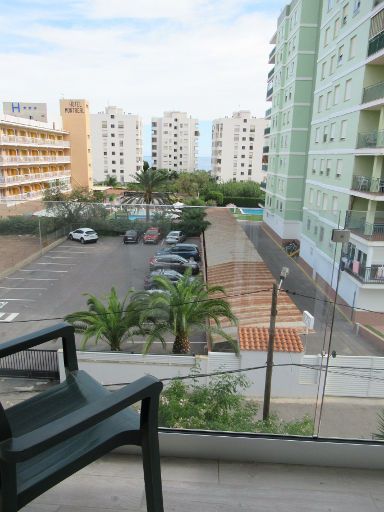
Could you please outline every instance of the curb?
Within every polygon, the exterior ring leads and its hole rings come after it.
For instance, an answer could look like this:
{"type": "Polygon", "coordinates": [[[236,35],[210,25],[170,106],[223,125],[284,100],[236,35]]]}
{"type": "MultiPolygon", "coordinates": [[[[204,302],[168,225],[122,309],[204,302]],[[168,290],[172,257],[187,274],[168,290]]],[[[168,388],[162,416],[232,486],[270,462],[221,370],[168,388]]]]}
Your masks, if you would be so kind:
{"type": "Polygon", "coordinates": [[[64,236],[53,242],[47,246],[29,256],[12,267],[0,273],[0,279],[6,277],[26,265],[27,265],[57,246],[68,238],[64,236]]]}

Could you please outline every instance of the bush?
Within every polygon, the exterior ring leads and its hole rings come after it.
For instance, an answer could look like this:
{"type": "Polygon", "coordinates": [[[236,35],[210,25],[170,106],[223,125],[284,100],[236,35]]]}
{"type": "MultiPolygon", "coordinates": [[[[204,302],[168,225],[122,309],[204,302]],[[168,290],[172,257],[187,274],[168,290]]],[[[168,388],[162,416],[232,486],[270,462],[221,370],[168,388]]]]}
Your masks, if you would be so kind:
{"type": "Polygon", "coordinates": [[[205,201],[215,201],[216,205],[218,206],[222,206],[223,204],[224,197],[222,192],[212,190],[205,194],[204,199],[205,197],[205,201]]]}
{"type": "Polygon", "coordinates": [[[230,196],[224,196],[224,203],[223,201],[224,206],[231,203],[234,204],[239,207],[247,207],[256,208],[260,205],[258,204],[264,204],[264,200],[256,197],[250,197],[230,196]]]}
{"type": "Polygon", "coordinates": [[[178,229],[184,231],[187,236],[198,236],[211,224],[205,220],[206,213],[204,209],[200,208],[184,208],[181,215],[179,224],[178,225],[178,229]]]}

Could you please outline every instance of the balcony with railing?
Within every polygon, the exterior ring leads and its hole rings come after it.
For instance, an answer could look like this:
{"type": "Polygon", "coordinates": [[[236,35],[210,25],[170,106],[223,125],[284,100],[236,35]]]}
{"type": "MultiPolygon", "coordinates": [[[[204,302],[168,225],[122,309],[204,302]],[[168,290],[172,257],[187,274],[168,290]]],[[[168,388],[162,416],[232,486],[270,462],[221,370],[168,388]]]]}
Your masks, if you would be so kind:
{"type": "Polygon", "coordinates": [[[352,182],[351,189],[355,191],[366,193],[380,194],[384,194],[384,178],[373,178],[371,177],[354,175],[352,182]]]}
{"type": "Polygon", "coordinates": [[[265,113],[265,117],[266,119],[270,119],[272,110],[270,107],[269,109],[267,109],[265,113]]]}
{"type": "Polygon", "coordinates": [[[26,183],[39,182],[50,181],[71,176],[71,172],[69,169],[55,172],[38,173],[24,174],[4,176],[0,175],[0,186],[6,186],[26,183]]]}
{"type": "Polygon", "coordinates": [[[263,146],[263,154],[268,154],[269,152],[269,146],[263,146]]]}
{"type": "Polygon", "coordinates": [[[267,90],[266,99],[267,101],[271,101],[272,100],[273,90],[273,86],[268,89],[267,90]]]}
{"type": "Polygon", "coordinates": [[[275,69],[275,67],[274,67],[269,71],[268,76],[268,80],[269,80],[273,77],[275,69]]]}
{"type": "Polygon", "coordinates": [[[380,83],[375,84],[368,87],[364,88],[362,102],[363,104],[368,103],[379,100],[383,100],[384,98],[384,82],[380,82],[380,83]]]}
{"type": "MultiPolygon", "coordinates": [[[[373,16],[371,20],[368,48],[368,57],[372,56],[377,53],[381,51],[384,47],[384,9],[373,16]]],[[[382,64],[379,60],[376,64],[382,64]]],[[[372,64],[377,62],[371,61],[372,64]]],[[[373,7],[377,7],[374,4],[373,7]]]]}
{"type": "Polygon", "coordinates": [[[358,264],[358,268],[354,268],[352,263],[350,264],[347,263],[344,269],[346,272],[354,277],[364,284],[384,284],[384,263],[381,265],[373,265],[370,267],[365,267],[358,264]]]}
{"type": "Polygon", "coordinates": [[[23,136],[9,135],[0,135],[0,145],[12,145],[31,146],[52,147],[56,147],[69,148],[71,143],[69,141],[53,139],[45,138],[40,138],[23,136]]]}
{"type": "Polygon", "coordinates": [[[271,128],[270,127],[266,127],[264,130],[264,135],[266,136],[270,135],[271,128]]]}
{"type": "Polygon", "coordinates": [[[70,163],[70,157],[63,155],[55,155],[57,156],[49,155],[24,155],[26,156],[18,155],[0,155],[0,166],[19,165],[43,164],[56,163],[70,163]]]}
{"type": "Polygon", "coordinates": [[[357,148],[384,148],[384,131],[372,131],[368,132],[358,133],[357,148]]]}
{"type": "Polygon", "coordinates": [[[346,214],[345,227],[351,230],[352,233],[367,240],[374,241],[384,241],[384,212],[378,213],[376,215],[373,222],[367,222],[367,216],[365,212],[355,211],[351,211],[346,214]]]}
{"type": "Polygon", "coordinates": [[[268,164],[264,164],[266,163],[262,164],[262,170],[263,172],[267,172],[268,170],[268,164]]]}

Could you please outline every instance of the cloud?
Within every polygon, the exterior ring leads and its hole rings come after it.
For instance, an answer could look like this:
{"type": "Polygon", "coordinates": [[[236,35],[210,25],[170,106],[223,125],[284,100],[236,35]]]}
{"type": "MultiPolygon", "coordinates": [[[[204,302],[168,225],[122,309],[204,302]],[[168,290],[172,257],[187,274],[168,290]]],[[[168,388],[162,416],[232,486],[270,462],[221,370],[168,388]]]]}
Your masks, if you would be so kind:
{"type": "MultiPolygon", "coordinates": [[[[79,0],[61,4],[53,2],[49,17],[44,14],[45,1],[26,3],[22,9],[18,5],[19,19],[18,24],[10,24],[7,11],[0,18],[0,58],[7,77],[0,82],[0,98],[5,101],[14,100],[47,101],[51,118],[58,117],[58,101],[60,96],[89,98],[92,112],[101,111],[108,104],[120,105],[125,111],[141,114],[146,121],[166,110],[179,109],[204,120],[229,115],[238,108],[245,108],[260,116],[265,112],[266,79],[268,70],[267,60],[270,49],[268,42],[276,27],[276,19],[279,11],[276,7],[277,0],[264,1],[234,0],[142,0],[138,2],[118,0],[79,0]]],[[[279,1],[280,8],[285,4],[279,1]]]]}

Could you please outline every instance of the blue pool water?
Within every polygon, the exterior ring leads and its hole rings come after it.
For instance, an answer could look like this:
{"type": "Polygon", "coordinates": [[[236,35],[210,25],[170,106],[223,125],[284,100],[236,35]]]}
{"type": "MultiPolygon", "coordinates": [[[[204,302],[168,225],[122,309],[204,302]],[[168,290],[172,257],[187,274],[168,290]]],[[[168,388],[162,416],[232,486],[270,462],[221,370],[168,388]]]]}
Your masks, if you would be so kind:
{"type": "Polygon", "coordinates": [[[243,214],[248,215],[262,215],[264,211],[264,209],[262,208],[240,208],[240,212],[243,214]]]}
{"type": "Polygon", "coordinates": [[[128,218],[130,220],[145,219],[145,215],[129,215],[128,218]]]}

